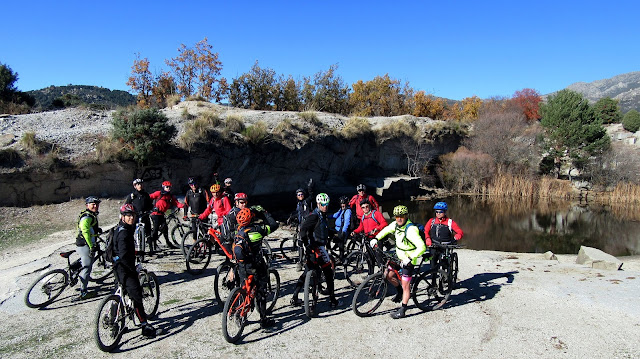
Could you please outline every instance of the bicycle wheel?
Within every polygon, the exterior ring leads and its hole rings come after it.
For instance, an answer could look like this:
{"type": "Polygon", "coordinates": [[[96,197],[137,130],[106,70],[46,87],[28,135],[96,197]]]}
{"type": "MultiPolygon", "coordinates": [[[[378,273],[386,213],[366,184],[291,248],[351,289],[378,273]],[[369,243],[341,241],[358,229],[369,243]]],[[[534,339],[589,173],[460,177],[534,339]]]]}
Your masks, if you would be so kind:
{"type": "Polygon", "coordinates": [[[309,270],[306,275],[304,287],[304,305],[305,313],[308,318],[311,318],[317,314],[317,305],[319,293],[319,279],[317,274],[315,270],[309,270]]]}
{"type": "Polygon", "coordinates": [[[261,246],[262,253],[265,259],[265,262],[269,265],[271,265],[271,263],[274,257],[273,256],[272,248],[266,239],[263,239],[262,242],[262,248],[261,246]]]}
{"type": "Polygon", "coordinates": [[[230,343],[234,343],[239,340],[247,321],[248,314],[250,313],[250,308],[251,304],[247,301],[247,294],[243,288],[238,287],[233,290],[225,302],[223,311],[222,322],[222,329],[225,340],[230,343]]]}
{"type": "Polygon", "coordinates": [[[186,257],[188,251],[196,242],[204,237],[202,233],[197,233],[197,231],[191,230],[190,230],[186,232],[182,238],[180,246],[185,257],[186,257]]]}
{"type": "Polygon", "coordinates": [[[368,259],[366,254],[360,251],[354,251],[347,256],[343,264],[343,270],[345,277],[350,285],[354,288],[357,288],[369,275],[373,274],[374,266],[370,259],[368,259]]]}
{"type": "Polygon", "coordinates": [[[187,270],[190,274],[195,275],[202,273],[208,266],[210,262],[212,254],[211,245],[208,239],[201,239],[194,244],[189,250],[186,257],[186,266],[187,270]]]}
{"type": "Polygon", "coordinates": [[[450,274],[452,286],[452,289],[454,289],[457,283],[459,269],[458,262],[458,256],[455,252],[451,254],[451,266],[450,270],[451,274],[450,274]]]}
{"type": "Polygon", "coordinates": [[[100,305],[95,318],[95,326],[94,337],[100,350],[107,352],[113,351],[118,345],[125,329],[125,321],[126,317],[124,307],[118,295],[110,295],[103,299],[100,305]]]}
{"type": "Polygon", "coordinates": [[[233,289],[240,286],[239,276],[235,267],[231,262],[225,261],[217,267],[216,272],[214,283],[214,290],[217,302],[221,304],[225,303],[226,300],[233,289]]]}
{"type": "Polygon", "coordinates": [[[278,272],[274,269],[269,269],[269,280],[267,285],[267,289],[266,304],[267,314],[272,312],[279,297],[280,285],[280,277],[278,272]]]}
{"type": "Polygon", "coordinates": [[[160,297],[159,283],[156,275],[152,272],[142,271],[139,275],[139,280],[142,288],[143,306],[146,314],[148,318],[153,318],[156,314],[158,309],[160,297]]]}
{"type": "Polygon", "coordinates": [[[95,256],[93,260],[92,269],[88,280],[92,282],[101,282],[105,280],[113,274],[113,267],[112,263],[108,262],[105,257],[106,249],[106,242],[101,239],[96,240],[96,245],[98,245],[98,251],[95,256]]]}
{"type": "Polygon", "coordinates": [[[353,297],[352,306],[354,312],[357,316],[362,317],[371,316],[379,307],[383,301],[386,295],[388,283],[383,277],[383,272],[378,272],[367,277],[358,287],[353,297]]]}
{"type": "Polygon", "coordinates": [[[176,223],[173,227],[170,232],[170,240],[174,246],[179,247],[181,247],[182,238],[187,231],[189,231],[190,227],[189,225],[182,223],[176,223]]]}
{"type": "Polygon", "coordinates": [[[32,283],[25,295],[24,301],[27,306],[31,308],[42,308],[53,302],[62,292],[67,286],[69,282],[68,273],[62,269],[55,269],[45,273],[32,283]]]}
{"type": "Polygon", "coordinates": [[[441,308],[449,298],[451,291],[443,290],[450,287],[447,273],[443,269],[439,268],[436,272],[431,271],[425,272],[418,277],[414,279],[416,281],[412,285],[411,294],[414,302],[418,308],[424,311],[436,310],[441,308]]]}
{"type": "Polygon", "coordinates": [[[290,238],[283,238],[280,244],[280,250],[284,259],[289,262],[294,263],[298,262],[298,247],[297,240],[294,238],[288,237],[290,238]]]}
{"type": "Polygon", "coordinates": [[[134,232],[134,240],[136,251],[136,255],[137,259],[139,262],[143,262],[145,257],[146,247],[147,241],[145,237],[144,231],[141,227],[137,227],[135,231],[134,232]]]}

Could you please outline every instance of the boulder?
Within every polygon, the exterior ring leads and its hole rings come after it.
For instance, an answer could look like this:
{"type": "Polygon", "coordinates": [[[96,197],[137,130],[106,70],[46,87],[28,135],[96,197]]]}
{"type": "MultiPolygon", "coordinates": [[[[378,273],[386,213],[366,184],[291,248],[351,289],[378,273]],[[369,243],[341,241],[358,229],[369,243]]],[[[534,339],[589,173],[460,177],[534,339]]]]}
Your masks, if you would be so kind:
{"type": "Polygon", "coordinates": [[[548,260],[557,260],[557,258],[553,252],[549,251],[548,251],[543,254],[545,259],[548,260]]]}
{"type": "Polygon", "coordinates": [[[591,267],[597,269],[616,270],[620,270],[623,264],[624,263],[615,257],[600,250],[592,247],[581,246],[576,261],[577,264],[583,264],[591,267]]]}

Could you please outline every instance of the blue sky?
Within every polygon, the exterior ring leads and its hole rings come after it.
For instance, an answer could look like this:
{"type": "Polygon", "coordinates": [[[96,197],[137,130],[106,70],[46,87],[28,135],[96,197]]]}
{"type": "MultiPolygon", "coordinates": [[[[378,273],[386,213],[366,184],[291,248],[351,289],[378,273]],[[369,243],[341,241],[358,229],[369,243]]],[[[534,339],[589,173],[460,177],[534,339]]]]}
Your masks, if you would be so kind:
{"type": "Polygon", "coordinates": [[[19,75],[18,90],[26,91],[57,85],[95,85],[112,89],[129,90],[126,84],[136,53],[149,59],[154,73],[169,69],[163,60],[178,56],[177,48],[182,44],[192,47],[206,36],[223,64],[223,75],[230,81],[248,71],[257,59],[261,67],[274,69],[277,74],[301,79],[338,64],[338,73],[348,85],[360,80],[366,81],[385,74],[409,84],[414,89],[456,100],[476,95],[482,98],[513,95],[516,90],[532,88],[544,94],[559,90],[575,82],[589,82],[633,71],[640,71],[640,6],[638,1],[529,1],[321,1],[237,1],[233,2],[199,1],[62,1],[4,2],[1,7],[4,13],[0,38],[0,63],[8,65],[19,75]]]}

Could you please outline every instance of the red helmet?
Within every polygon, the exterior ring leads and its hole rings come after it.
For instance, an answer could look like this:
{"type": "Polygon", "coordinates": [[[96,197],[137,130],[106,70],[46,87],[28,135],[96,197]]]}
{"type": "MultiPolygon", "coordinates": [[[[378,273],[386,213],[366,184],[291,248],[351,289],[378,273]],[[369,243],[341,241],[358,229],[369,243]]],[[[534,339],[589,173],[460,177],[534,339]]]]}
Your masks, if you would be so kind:
{"type": "Polygon", "coordinates": [[[252,211],[248,208],[244,208],[237,213],[236,218],[237,222],[239,226],[245,226],[249,224],[250,223],[253,216],[252,211]]]}
{"type": "Polygon", "coordinates": [[[132,204],[125,204],[120,207],[120,211],[121,215],[130,214],[136,213],[135,212],[135,210],[132,204]]]}
{"type": "Polygon", "coordinates": [[[248,196],[244,193],[236,193],[234,199],[235,200],[248,200],[248,196]]]}
{"type": "Polygon", "coordinates": [[[172,185],[170,181],[164,181],[163,183],[162,181],[162,186],[166,186],[171,187],[172,185]]]}

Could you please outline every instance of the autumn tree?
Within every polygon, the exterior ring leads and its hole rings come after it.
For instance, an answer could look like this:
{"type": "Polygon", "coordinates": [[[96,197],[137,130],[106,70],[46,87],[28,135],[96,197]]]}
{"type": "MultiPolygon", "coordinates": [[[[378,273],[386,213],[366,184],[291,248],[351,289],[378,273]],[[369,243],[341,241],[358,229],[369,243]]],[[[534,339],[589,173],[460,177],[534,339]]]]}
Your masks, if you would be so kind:
{"type": "Polygon", "coordinates": [[[162,72],[156,77],[152,91],[153,97],[158,107],[163,108],[167,106],[167,101],[168,97],[177,93],[176,84],[173,77],[170,73],[166,72],[162,72]]]}
{"type": "Polygon", "coordinates": [[[182,43],[178,49],[179,55],[171,60],[166,60],[167,65],[173,70],[174,76],[179,94],[186,98],[195,95],[200,96],[208,100],[212,99],[218,102],[225,97],[228,89],[226,79],[220,76],[222,69],[222,63],[218,58],[218,54],[212,51],[213,46],[209,44],[206,37],[201,41],[195,44],[195,48],[190,48],[182,43]]]}
{"type": "Polygon", "coordinates": [[[302,103],[301,94],[301,85],[293,79],[293,78],[290,74],[288,78],[281,76],[276,84],[275,99],[275,104],[276,110],[283,111],[300,111],[302,103]]]}
{"type": "Polygon", "coordinates": [[[302,93],[303,105],[308,109],[333,113],[349,114],[349,87],[345,85],[343,80],[337,73],[338,65],[331,65],[327,71],[321,71],[317,73],[311,78],[304,77],[302,88],[302,93]]]}
{"type": "Polygon", "coordinates": [[[244,74],[233,80],[229,90],[229,97],[231,105],[237,107],[248,108],[262,110],[270,110],[275,102],[277,89],[276,82],[276,74],[274,70],[269,68],[261,68],[257,60],[252,67],[250,72],[244,74]]]}
{"type": "Polygon", "coordinates": [[[445,108],[446,104],[444,99],[436,97],[432,95],[428,95],[423,91],[418,91],[413,98],[413,110],[412,115],[419,117],[428,117],[434,119],[441,119],[444,113],[445,108]]]}
{"type": "Polygon", "coordinates": [[[546,131],[547,150],[554,163],[554,172],[558,177],[562,164],[567,164],[571,167],[581,169],[585,167],[591,159],[603,153],[610,145],[610,139],[601,123],[596,117],[594,112],[587,99],[577,92],[565,89],[548,98],[547,103],[540,106],[541,122],[546,131]]]}
{"type": "Polygon", "coordinates": [[[539,105],[542,99],[538,91],[530,88],[526,88],[515,92],[512,99],[521,109],[527,120],[531,121],[539,119],[539,105]]]}
{"type": "Polygon", "coordinates": [[[481,108],[483,103],[480,98],[474,95],[474,96],[465,98],[446,107],[443,113],[443,117],[447,119],[461,121],[465,120],[470,121],[477,119],[481,108]]]}
{"type": "Polygon", "coordinates": [[[408,111],[407,100],[413,96],[412,91],[407,84],[403,85],[400,80],[390,78],[387,73],[383,76],[377,76],[372,80],[364,82],[361,79],[352,85],[353,91],[349,98],[349,103],[354,113],[360,116],[392,116],[406,114],[408,111]]]}
{"type": "Polygon", "coordinates": [[[152,104],[152,98],[154,83],[154,79],[149,67],[150,61],[146,58],[141,59],[139,53],[137,53],[132,68],[132,72],[126,84],[135,92],[137,93],[137,105],[141,108],[149,108],[152,104]]]}
{"type": "Polygon", "coordinates": [[[618,101],[613,99],[609,97],[605,97],[598,100],[593,106],[593,108],[596,118],[603,124],[620,123],[622,119],[622,115],[619,106],[618,101]]]}

